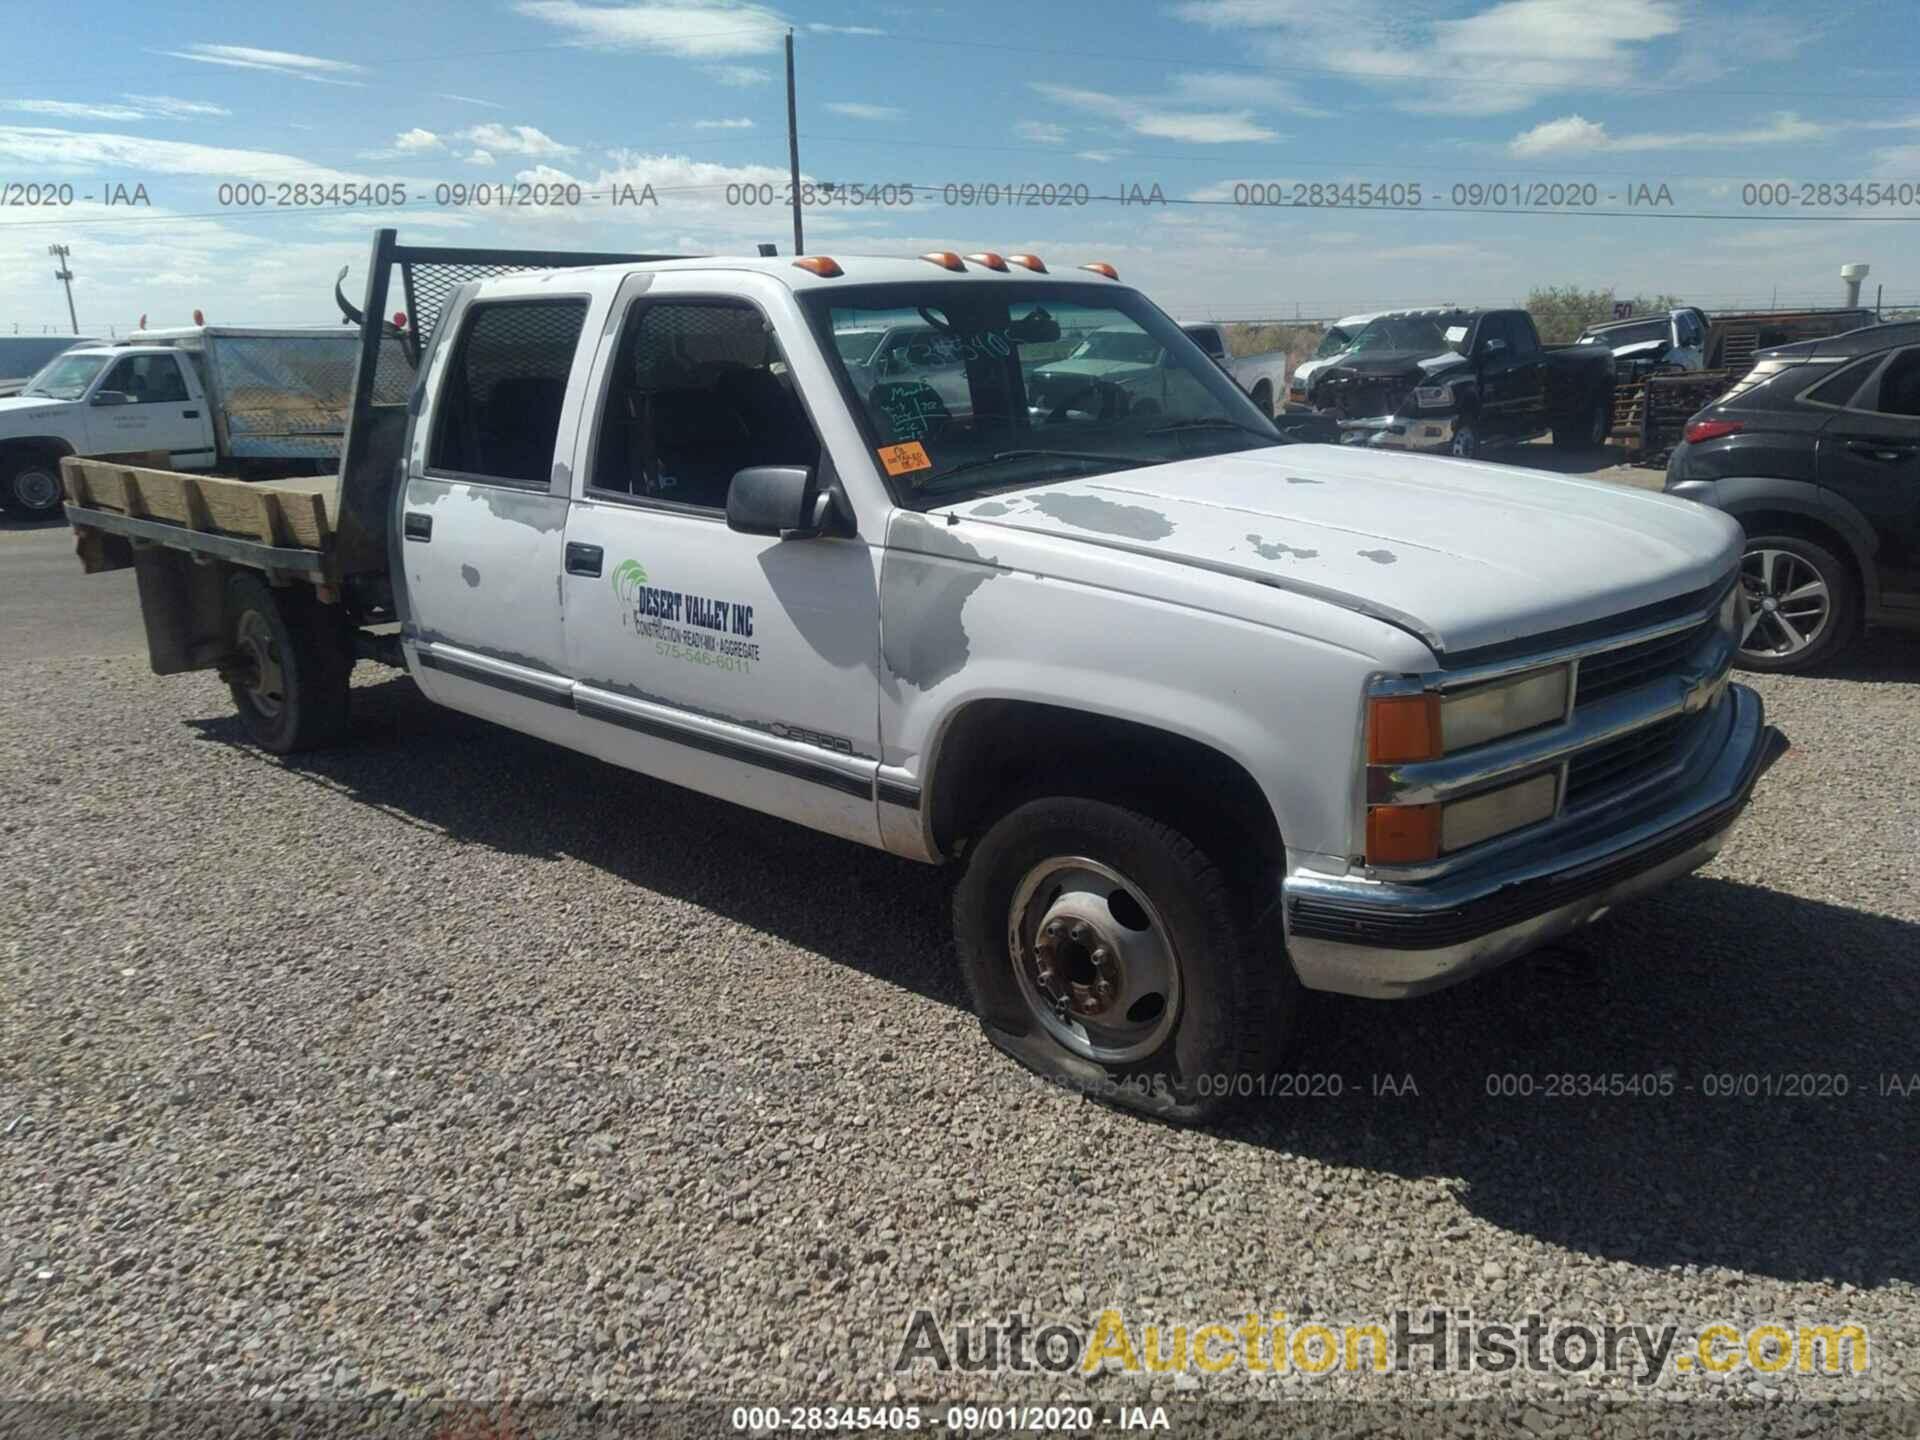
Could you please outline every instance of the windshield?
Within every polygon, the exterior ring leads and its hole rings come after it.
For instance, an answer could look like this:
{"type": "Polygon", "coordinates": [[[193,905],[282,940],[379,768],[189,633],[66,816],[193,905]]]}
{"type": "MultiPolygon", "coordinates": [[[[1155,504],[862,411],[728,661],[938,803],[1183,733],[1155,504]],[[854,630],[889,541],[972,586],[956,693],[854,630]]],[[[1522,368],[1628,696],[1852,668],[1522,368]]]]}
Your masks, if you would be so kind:
{"type": "Polygon", "coordinates": [[[39,371],[21,391],[22,395],[41,395],[56,399],[69,400],[79,398],[112,357],[92,355],[65,355],[55,359],[39,371]]]}
{"type": "Polygon", "coordinates": [[[1370,322],[1355,339],[1353,347],[1355,353],[1397,351],[1419,351],[1427,353],[1440,353],[1451,347],[1435,320],[1425,317],[1387,317],[1370,322]]]}
{"type": "Polygon", "coordinates": [[[902,504],[929,505],[1024,485],[1285,443],[1246,395],[1186,336],[1138,293],[1064,284],[980,282],[811,289],[802,298],[902,504]],[[912,344],[895,350],[879,370],[847,363],[841,337],[857,331],[918,330],[912,344]]]}
{"type": "Polygon", "coordinates": [[[834,336],[836,347],[842,359],[851,365],[863,365],[870,362],[882,336],[881,332],[848,331],[834,336]]]}
{"type": "Polygon", "coordinates": [[[1577,343],[1603,345],[1615,349],[1643,343],[1662,341],[1669,339],[1669,324],[1663,319],[1634,325],[1611,328],[1595,333],[1582,334],[1577,343]]]}
{"type": "Polygon", "coordinates": [[[1314,353],[1313,359],[1324,359],[1344,352],[1353,342],[1351,333],[1336,326],[1329,328],[1314,353]]]}

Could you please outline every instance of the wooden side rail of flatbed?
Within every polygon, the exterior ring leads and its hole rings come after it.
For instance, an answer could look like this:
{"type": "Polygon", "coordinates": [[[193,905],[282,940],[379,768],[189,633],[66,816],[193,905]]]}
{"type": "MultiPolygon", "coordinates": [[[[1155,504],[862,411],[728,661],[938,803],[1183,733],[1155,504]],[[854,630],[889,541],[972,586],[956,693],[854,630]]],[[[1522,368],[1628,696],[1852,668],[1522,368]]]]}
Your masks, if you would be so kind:
{"type": "Polygon", "coordinates": [[[134,544],[154,544],[217,558],[266,572],[271,579],[307,579],[327,592],[336,590],[339,577],[332,549],[339,491],[336,475],[252,481],[175,471],[135,462],[166,458],[143,455],[64,459],[61,466],[69,519],[75,527],[80,558],[89,574],[131,564],[122,547],[108,547],[102,537],[119,536],[134,544]]]}

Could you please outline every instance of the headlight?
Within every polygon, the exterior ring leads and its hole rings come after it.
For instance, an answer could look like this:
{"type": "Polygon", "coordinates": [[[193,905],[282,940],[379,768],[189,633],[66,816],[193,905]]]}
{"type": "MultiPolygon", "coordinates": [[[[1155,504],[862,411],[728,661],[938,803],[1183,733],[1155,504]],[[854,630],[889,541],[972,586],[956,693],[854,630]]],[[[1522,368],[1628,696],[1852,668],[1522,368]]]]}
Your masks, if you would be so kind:
{"type": "Polygon", "coordinates": [[[1415,387],[1412,392],[1415,403],[1419,408],[1432,409],[1450,408],[1456,403],[1454,393],[1449,385],[1415,387]]]}
{"type": "Polygon", "coordinates": [[[1450,753],[1506,737],[1565,719],[1571,667],[1562,665],[1441,697],[1440,724],[1443,753],[1450,753]]]}

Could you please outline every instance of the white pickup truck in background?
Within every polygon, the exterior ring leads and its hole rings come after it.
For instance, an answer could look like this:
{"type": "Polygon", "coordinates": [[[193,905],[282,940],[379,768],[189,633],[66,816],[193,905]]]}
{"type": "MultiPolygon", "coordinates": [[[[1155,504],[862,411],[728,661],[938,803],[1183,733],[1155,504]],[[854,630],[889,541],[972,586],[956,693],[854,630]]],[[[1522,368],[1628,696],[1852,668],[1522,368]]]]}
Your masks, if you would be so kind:
{"type": "Polygon", "coordinates": [[[79,344],[47,362],[15,396],[0,399],[0,505],[25,516],[57,514],[60,501],[59,461],[67,455],[166,454],[172,468],[265,476],[334,468],[346,425],[359,336],[338,327],[276,328],[197,326],[140,333],[128,340],[79,344]]]}
{"type": "Polygon", "coordinates": [[[1282,349],[1254,355],[1234,356],[1229,352],[1221,325],[1211,322],[1182,322],[1180,328],[1211,358],[1224,369],[1249,396],[1264,415],[1273,416],[1287,393],[1287,353],[1282,349]]]}
{"type": "Polygon", "coordinates": [[[739,258],[585,264],[508,252],[409,251],[380,231],[362,313],[380,316],[396,268],[412,294],[453,292],[438,315],[417,316],[403,386],[365,336],[339,493],[309,514],[292,493],[68,460],[69,511],[89,570],[136,566],[155,671],[220,667],[251,737],[278,753],[345,738],[354,660],[402,664],[430,699],[626,768],[915,860],[961,866],[954,907],[959,959],[981,1022],[994,1043],[1048,1079],[1179,1121],[1204,1119],[1276,1067],[1301,985],[1376,997],[1414,996],[1506,961],[1711,858],[1783,742],[1729,670],[1744,620],[1738,526],[1692,503],[1566,476],[1282,441],[1270,421],[1161,311],[1102,267],[1051,273],[1038,260],[739,258]],[[1057,366],[1080,335],[1118,330],[1163,348],[1174,375],[1152,394],[1057,366]],[[881,378],[858,363],[870,336],[929,328],[881,378]],[[513,270],[452,287],[432,267],[513,270]]]}

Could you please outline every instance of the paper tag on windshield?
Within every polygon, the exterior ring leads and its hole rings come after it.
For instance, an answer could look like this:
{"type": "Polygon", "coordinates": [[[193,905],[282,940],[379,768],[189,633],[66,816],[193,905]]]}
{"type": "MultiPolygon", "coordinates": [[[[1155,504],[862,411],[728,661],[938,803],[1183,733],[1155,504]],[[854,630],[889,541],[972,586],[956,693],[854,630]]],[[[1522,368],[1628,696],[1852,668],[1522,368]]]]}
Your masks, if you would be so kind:
{"type": "Polygon", "coordinates": [[[887,473],[896,476],[931,468],[932,464],[922,444],[918,440],[879,448],[878,454],[887,473]]]}
{"type": "Polygon", "coordinates": [[[1444,332],[1445,339],[1450,343],[1457,344],[1465,339],[1468,333],[1468,328],[1464,326],[1454,326],[1447,328],[1444,332]]]}

